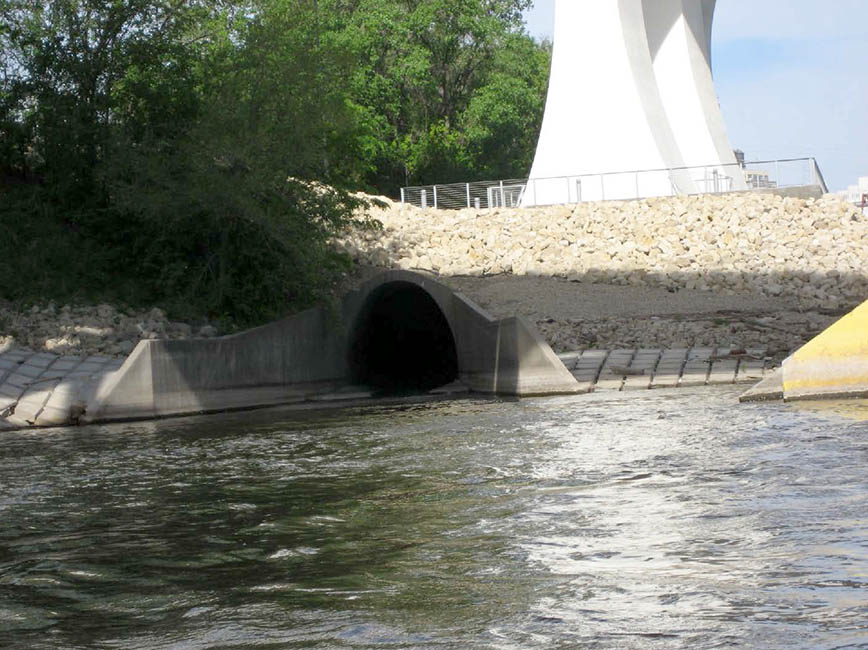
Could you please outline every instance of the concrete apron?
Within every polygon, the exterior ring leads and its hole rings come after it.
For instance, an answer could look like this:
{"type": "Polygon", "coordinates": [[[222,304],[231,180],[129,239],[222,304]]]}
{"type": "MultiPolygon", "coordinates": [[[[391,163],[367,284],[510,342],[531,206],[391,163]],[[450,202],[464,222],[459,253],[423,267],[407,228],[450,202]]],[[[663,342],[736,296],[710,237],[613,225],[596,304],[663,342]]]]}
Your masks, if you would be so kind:
{"type": "MultiPolygon", "coordinates": [[[[770,399],[781,399],[780,372],[774,372],[764,349],[736,349],[725,347],[678,349],[587,349],[561,353],[558,358],[577,381],[578,393],[651,390],[750,383],[766,377],[757,389],[770,399]],[[768,384],[776,381],[779,393],[769,393],[768,384]]],[[[121,360],[95,356],[85,358],[53,355],[21,349],[0,348],[0,429],[74,424],[83,417],[98,393],[112,393],[112,386],[121,379],[121,360]]],[[[196,413],[278,406],[299,410],[392,404],[417,403],[466,396],[471,390],[460,380],[441,385],[443,378],[438,375],[434,389],[406,394],[384,391],[378,394],[368,386],[336,383],[304,383],[291,386],[264,386],[223,390],[200,394],[196,413]]],[[[140,386],[141,394],[132,393],[140,403],[121,405],[117,419],[137,419],[123,414],[141,405],[143,394],[153,401],[152,389],[146,379],[140,386]]],[[[148,345],[141,353],[153,352],[148,345]]]]}
{"type": "Polygon", "coordinates": [[[785,401],[858,397],[868,397],[868,301],[866,301],[786,359],[776,377],[760,383],[742,396],[741,401],[781,399],[785,401]]]}
{"type": "Polygon", "coordinates": [[[61,371],[52,355],[23,355],[21,359],[10,359],[0,371],[0,383],[9,389],[0,399],[0,428],[144,419],[271,406],[314,400],[344,390],[356,395],[361,378],[383,386],[400,385],[401,376],[390,383],[390,371],[405,372],[419,358],[425,359],[421,372],[439,364],[428,388],[457,382],[467,390],[480,394],[518,396],[568,394],[582,392],[577,381],[533,327],[520,318],[495,319],[470,300],[424,275],[403,271],[386,271],[344,297],[338,314],[319,308],[231,336],[199,340],[142,340],[119,368],[106,361],[97,373],[95,361],[77,375],[61,371]],[[432,351],[426,348],[429,334],[438,345],[432,351]]]}

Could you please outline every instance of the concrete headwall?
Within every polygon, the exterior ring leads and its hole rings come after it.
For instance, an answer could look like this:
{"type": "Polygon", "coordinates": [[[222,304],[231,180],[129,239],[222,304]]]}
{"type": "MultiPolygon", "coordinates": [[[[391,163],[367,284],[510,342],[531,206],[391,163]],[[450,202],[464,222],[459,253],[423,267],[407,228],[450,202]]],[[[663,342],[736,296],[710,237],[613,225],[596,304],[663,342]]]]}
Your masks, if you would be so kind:
{"type": "Polygon", "coordinates": [[[669,197],[631,201],[614,201],[522,209],[462,210],[454,211],[426,209],[393,203],[371,214],[383,223],[383,232],[350,233],[339,243],[362,263],[397,268],[427,270],[444,276],[505,274],[562,276],[584,281],[662,287],[676,290],[682,288],[795,297],[803,308],[837,308],[858,304],[868,295],[868,274],[864,262],[868,257],[868,223],[853,206],[829,195],[821,198],[784,197],[777,194],[739,193],[731,194],[669,197]]]}
{"type": "Polygon", "coordinates": [[[519,318],[495,319],[464,296],[429,278],[410,272],[395,271],[382,274],[359,290],[348,295],[344,305],[344,321],[350,330],[356,329],[367,299],[381,286],[408,281],[425,290],[434,300],[449,323],[455,342],[459,365],[459,377],[471,390],[484,393],[519,395],[537,393],[572,392],[573,386],[563,365],[551,349],[529,324],[519,318]]]}
{"type": "MultiPolygon", "coordinates": [[[[517,395],[569,393],[578,391],[578,384],[551,349],[532,328],[519,318],[495,320],[466,298],[430,278],[412,272],[396,271],[382,273],[345,297],[339,315],[331,317],[324,309],[314,309],[268,325],[228,337],[182,341],[142,340],[118,372],[106,377],[86,409],[83,421],[150,418],[173,415],[289,403],[347,385],[354,380],[351,363],[353,336],[361,326],[376,328],[384,323],[370,323],[371,303],[382,298],[390,287],[410,287],[433,300],[450,330],[449,339],[454,342],[457,378],[473,391],[492,394],[517,395]]],[[[399,350],[406,364],[414,364],[413,350],[399,350]]],[[[414,314],[395,314],[395,318],[414,319],[414,314]]]]}

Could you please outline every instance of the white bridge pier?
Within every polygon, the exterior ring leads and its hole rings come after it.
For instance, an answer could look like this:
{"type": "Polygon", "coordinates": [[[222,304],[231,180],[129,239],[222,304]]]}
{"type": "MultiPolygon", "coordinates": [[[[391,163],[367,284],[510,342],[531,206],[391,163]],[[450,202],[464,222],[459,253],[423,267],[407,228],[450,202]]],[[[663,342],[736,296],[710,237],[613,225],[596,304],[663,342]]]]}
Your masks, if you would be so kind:
{"type": "Polygon", "coordinates": [[[711,72],[711,30],[716,0],[556,0],[553,60],[544,119],[530,178],[522,199],[524,206],[593,200],[646,197],[746,189],[744,176],[734,157],[717,100],[711,72]]]}

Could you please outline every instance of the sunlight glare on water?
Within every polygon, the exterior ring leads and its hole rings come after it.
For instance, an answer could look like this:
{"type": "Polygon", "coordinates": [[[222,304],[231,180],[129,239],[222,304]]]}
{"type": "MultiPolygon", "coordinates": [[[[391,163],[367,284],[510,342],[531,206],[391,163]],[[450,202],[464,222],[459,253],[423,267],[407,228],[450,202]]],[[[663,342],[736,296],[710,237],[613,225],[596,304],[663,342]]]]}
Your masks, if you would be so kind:
{"type": "Polygon", "coordinates": [[[267,411],[149,423],[3,434],[0,454],[0,647],[21,648],[533,648],[868,648],[868,406],[863,402],[739,405],[735,388],[609,394],[519,401],[465,400],[320,412],[267,411]]]}

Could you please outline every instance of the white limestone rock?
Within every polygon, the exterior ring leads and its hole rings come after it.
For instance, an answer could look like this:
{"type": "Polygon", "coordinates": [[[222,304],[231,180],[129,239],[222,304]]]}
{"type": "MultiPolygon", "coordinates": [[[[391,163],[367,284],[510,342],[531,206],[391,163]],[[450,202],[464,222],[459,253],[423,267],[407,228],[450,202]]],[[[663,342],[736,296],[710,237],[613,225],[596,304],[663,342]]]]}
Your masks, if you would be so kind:
{"type": "Polygon", "coordinates": [[[385,226],[381,233],[350,233],[337,244],[363,264],[391,268],[408,268],[411,262],[440,275],[482,275],[492,273],[568,276],[583,281],[666,287],[671,290],[690,287],[727,293],[753,293],[796,298],[804,308],[845,306],[868,297],[868,273],[862,269],[868,256],[868,223],[852,206],[831,195],[818,200],[754,193],[734,194],[687,196],[517,209],[443,211],[395,204],[369,212],[385,226]]]}

